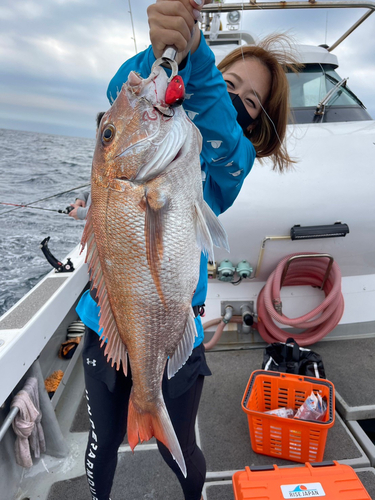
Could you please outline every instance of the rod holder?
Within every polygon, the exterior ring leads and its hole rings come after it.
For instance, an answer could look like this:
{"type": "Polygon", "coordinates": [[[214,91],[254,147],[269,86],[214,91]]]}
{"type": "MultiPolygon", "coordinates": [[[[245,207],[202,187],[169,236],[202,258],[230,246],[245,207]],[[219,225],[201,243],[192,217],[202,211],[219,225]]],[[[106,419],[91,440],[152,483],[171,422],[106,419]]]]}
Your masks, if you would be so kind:
{"type": "Polygon", "coordinates": [[[336,222],[336,223],[328,225],[305,226],[305,227],[298,225],[293,226],[290,231],[290,236],[292,240],[298,240],[315,239],[322,238],[341,237],[345,237],[349,233],[349,229],[348,225],[340,222],[336,222]]]}

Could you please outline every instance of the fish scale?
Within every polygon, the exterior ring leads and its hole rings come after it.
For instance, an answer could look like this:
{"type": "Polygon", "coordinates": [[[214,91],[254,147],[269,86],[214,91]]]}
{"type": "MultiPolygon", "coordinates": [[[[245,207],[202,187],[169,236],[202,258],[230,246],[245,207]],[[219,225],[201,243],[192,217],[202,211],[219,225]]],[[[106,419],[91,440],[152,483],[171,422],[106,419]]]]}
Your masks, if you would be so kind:
{"type": "Polygon", "coordinates": [[[132,383],[128,415],[128,441],[133,450],[139,440],[147,440],[154,436],[168,448],[186,477],[186,468],[184,459],[164,402],[161,388],[163,374],[168,361],[168,377],[172,376],[186,362],[192,351],[196,335],[196,331],[191,302],[199,277],[201,250],[212,256],[212,240],[227,247],[226,234],[215,216],[203,199],[199,156],[201,144],[200,134],[181,108],[174,108],[173,117],[163,115],[164,100],[156,101],[156,97],[165,96],[167,77],[162,68],[157,68],[146,81],[132,73],[110,109],[102,119],[93,160],[91,187],[92,200],[81,244],[89,244],[88,262],[93,284],[98,290],[98,302],[101,310],[100,325],[103,330],[101,337],[108,361],[126,374],[128,359],[131,367],[132,383]]]}

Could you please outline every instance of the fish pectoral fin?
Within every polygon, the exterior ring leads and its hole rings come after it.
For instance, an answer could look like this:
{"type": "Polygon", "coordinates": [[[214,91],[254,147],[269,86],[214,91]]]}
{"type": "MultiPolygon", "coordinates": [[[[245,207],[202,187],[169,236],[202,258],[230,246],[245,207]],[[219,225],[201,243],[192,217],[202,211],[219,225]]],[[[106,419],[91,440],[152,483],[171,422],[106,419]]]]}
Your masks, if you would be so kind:
{"type": "Polygon", "coordinates": [[[152,413],[138,410],[133,401],[133,391],[129,399],[128,420],[127,431],[128,443],[133,451],[139,440],[148,441],[153,436],[167,447],[180,468],[183,475],[186,479],[187,473],[185,461],[176,435],[166,408],[164,401],[161,399],[155,403],[155,411],[152,413]]]}
{"type": "Polygon", "coordinates": [[[103,332],[100,338],[102,341],[101,346],[106,345],[104,352],[108,361],[112,360],[112,368],[115,364],[118,371],[121,365],[126,377],[127,373],[127,350],[125,345],[121,340],[113,314],[100,262],[98,250],[96,242],[92,220],[92,211],[90,206],[87,216],[87,219],[81,243],[83,247],[87,245],[86,261],[88,265],[92,290],[96,289],[96,295],[100,309],[100,315],[99,324],[103,332]]]}
{"type": "Polygon", "coordinates": [[[195,205],[197,216],[197,242],[199,247],[208,254],[209,260],[214,260],[213,255],[212,243],[217,247],[223,248],[229,252],[229,244],[226,232],[218,218],[206,202],[205,201],[199,206],[195,205]],[[203,235],[204,231],[208,231],[211,241],[211,248],[206,246],[201,246],[208,240],[205,238],[199,237],[199,229],[203,235]]]}
{"type": "Polygon", "coordinates": [[[195,203],[195,211],[196,215],[195,220],[196,240],[198,248],[204,253],[208,256],[208,261],[213,261],[214,259],[213,243],[206,221],[199,205],[195,203]]]}
{"type": "Polygon", "coordinates": [[[145,233],[146,251],[147,259],[152,277],[158,292],[158,294],[163,304],[165,305],[165,300],[160,279],[160,271],[163,254],[164,219],[164,217],[168,206],[168,202],[167,198],[163,198],[157,190],[152,190],[148,189],[146,193],[145,198],[145,233]]]}
{"type": "Polygon", "coordinates": [[[167,372],[168,379],[172,378],[175,374],[186,362],[192,352],[197,333],[192,307],[191,310],[191,314],[189,314],[186,324],[184,333],[173,355],[168,359],[167,372]]]}

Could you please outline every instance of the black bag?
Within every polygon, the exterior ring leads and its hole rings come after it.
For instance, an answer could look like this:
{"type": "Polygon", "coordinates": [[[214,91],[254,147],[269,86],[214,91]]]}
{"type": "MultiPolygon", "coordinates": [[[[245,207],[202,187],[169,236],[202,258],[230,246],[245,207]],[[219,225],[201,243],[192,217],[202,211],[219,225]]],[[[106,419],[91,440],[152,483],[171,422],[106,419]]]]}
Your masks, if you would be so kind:
{"type": "Polygon", "coordinates": [[[300,347],[296,341],[292,338],[288,338],[286,343],[273,343],[268,345],[264,351],[262,369],[272,371],[297,374],[319,378],[326,378],[323,363],[320,355],[308,349],[300,347]]]}

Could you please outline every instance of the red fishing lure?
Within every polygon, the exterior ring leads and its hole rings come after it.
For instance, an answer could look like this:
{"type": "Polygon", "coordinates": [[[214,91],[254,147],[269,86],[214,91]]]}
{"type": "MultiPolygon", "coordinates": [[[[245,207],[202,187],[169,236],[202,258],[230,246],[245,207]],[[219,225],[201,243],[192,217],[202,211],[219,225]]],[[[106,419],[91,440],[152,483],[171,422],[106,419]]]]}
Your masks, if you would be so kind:
{"type": "Polygon", "coordinates": [[[172,78],[172,79],[168,85],[165,96],[165,103],[171,107],[175,107],[180,105],[183,103],[185,96],[185,87],[182,78],[178,75],[172,78]]]}

